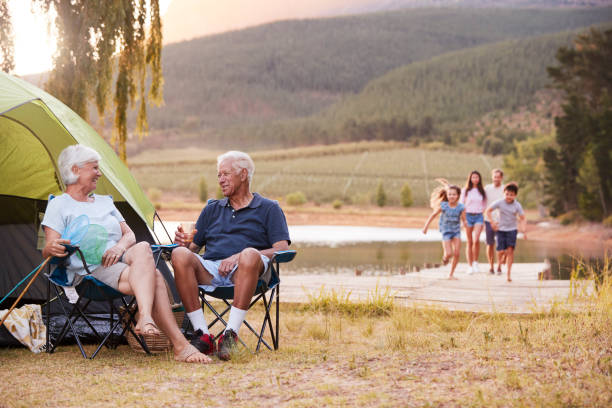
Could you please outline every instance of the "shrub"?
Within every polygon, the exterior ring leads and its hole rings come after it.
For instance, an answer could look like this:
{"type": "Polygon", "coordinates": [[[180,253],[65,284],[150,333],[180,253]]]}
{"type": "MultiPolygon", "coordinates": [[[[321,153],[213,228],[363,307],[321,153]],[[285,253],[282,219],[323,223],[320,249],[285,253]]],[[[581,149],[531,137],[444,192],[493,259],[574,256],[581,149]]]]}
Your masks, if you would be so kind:
{"type": "Polygon", "coordinates": [[[575,211],[570,211],[566,213],[559,216],[558,219],[561,225],[568,225],[582,220],[582,219],[578,211],[574,210],[575,211]]]}
{"type": "Polygon", "coordinates": [[[376,202],[378,206],[382,207],[386,205],[387,201],[387,196],[384,190],[383,184],[382,181],[379,181],[376,192],[376,202]]]}
{"type": "Polygon", "coordinates": [[[343,203],[342,200],[338,199],[337,199],[332,202],[332,207],[337,210],[338,210],[342,207],[343,203]]]}
{"type": "Polygon", "coordinates": [[[204,177],[200,177],[199,188],[199,198],[201,202],[206,202],[208,199],[208,188],[206,180],[204,177]]]}
{"type": "Polygon", "coordinates": [[[400,192],[401,202],[402,206],[406,207],[410,207],[413,203],[412,192],[410,187],[408,183],[405,183],[402,187],[400,192]]]}
{"type": "Polygon", "coordinates": [[[217,186],[216,194],[216,198],[219,199],[225,198],[224,197],[222,190],[220,186],[217,186]]]}
{"type": "Polygon", "coordinates": [[[612,215],[609,216],[603,220],[603,224],[605,227],[612,228],[612,215]]]}
{"type": "Polygon", "coordinates": [[[285,200],[288,205],[301,205],[307,202],[306,197],[301,191],[296,191],[298,192],[293,192],[286,195],[285,200]]]}

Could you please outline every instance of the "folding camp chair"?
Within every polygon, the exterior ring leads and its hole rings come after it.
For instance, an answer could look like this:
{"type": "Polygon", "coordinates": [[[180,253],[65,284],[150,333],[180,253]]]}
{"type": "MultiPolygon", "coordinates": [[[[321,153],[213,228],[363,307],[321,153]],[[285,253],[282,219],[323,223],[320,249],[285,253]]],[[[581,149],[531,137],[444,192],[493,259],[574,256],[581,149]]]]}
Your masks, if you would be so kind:
{"type": "MultiPolygon", "coordinates": [[[[261,344],[265,346],[270,350],[277,350],[279,346],[279,295],[280,279],[279,275],[280,267],[280,263],[285,263],[290,262],[297,255],[295,250],[277,251],[268,264],[268,268],[262,276],[270,275],[270,279],[267,283],[260,278],[258,281],[254,296],[248,308],[250,310],[261,298],[264,308],[264,319],[258,332],[246,319],[243,324],[258,338],[255,353],[259,351],[261,344]],[[266,326],[268,327],[272,345],[271,347],[264,338],[266,326]],[[270,313],[273,304],[275,304],[274,315],[274,326],[273,328],[272,317],[270,313]]],[[[206,306],[216,317],[208,326],[210,330],[219,321],[224,327],[219,333],[215,335],[215,340],[221,335],[227,326],[224,316],[230,311],[231,307],[229,300],[233,300],[234,292],[234,287],[218,287],[211,291],[207,291],[204,285],[199,285],[199,294],[202,306],[206,306]],[[220,314],[208,300],[207,296],[217,299],[222,300],[225,305],[225,308],[220,314]]],[[[246,349],[250,349],[240,337],[238,339],[246,349]]]]}
{"type": "MultiPolygon", "coordinates": [[[[46,275],[48,279],[47,298],[47,327],[49,327],[50,319],[50,309],[51,287],[53,287],[66,320],[57,339],[51,342],[49,329],[47,332],[47,352],[52,353],[70,331],[74,337],[84,358],[94,359],[103,346],[114,349],[118,343],[109,341],[117,328],[123,323],[123,328],[119,336],[123,336],[128,332],[133,336],[147,354],[151,354],[143,337],[135,334],[132,328],[135,323],[135,315],[137,311],[134,298],[125,295],[89,275],[84,276],[80,284],[74,288],[79,296],[71,311],[69,305],[70,301],[63,287],[68,285],[65,268],[60,265],[46,275]],[[108,302],[109,308],[109,318],[102,318],[108,321],[108,332],[104,337],[100,335],[91,322],[92,318],[100,319],[101,318],[87,313],[87,309],[92,301],[108,302]],[[85,351],[75,323],[81,318],[91,330],[98,341],[98,347],[89,357],[85,351]],[[120,308],[114,305],[120,300],[120,308]]],[[[162,256],[167,256],[176,245],[152,245],[153,254],[157,265],[162,256]]],[[[83,256],[78,247],[67,246],[69,253],[76,251],[80,253],[84,268],[89,274],[89,270],[83,256]]]]}

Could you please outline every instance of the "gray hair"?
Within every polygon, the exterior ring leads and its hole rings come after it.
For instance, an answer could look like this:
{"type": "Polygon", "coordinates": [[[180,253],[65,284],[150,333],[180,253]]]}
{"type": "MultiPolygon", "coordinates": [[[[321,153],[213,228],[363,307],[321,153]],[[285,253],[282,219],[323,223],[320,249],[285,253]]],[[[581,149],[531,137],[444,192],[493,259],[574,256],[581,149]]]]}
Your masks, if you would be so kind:
{"type": "Polygon", "coordinates": [[[58,165],[61,177],[66,186],[76,183],[79,177],[72,171],[72,167],[75,165],[80,168],[87,163],[92,162],[99,162],[101,159],[101,155],[93,149],[83,145],[78,144],[66,147],[60,154],[58,158],[58,165]]]}
{"type": "Polygon", "coordinates": [[[223,161],[228,160],[232,160],[232,166],[236,171],[236,173],[240,172],[242,169],[246,169],[248,174],[249,186],[251,183],[255,168],[254,162],[253,161],[248,154],[240,151],[229,151],[217,157],[217,169],[223,161]]]}

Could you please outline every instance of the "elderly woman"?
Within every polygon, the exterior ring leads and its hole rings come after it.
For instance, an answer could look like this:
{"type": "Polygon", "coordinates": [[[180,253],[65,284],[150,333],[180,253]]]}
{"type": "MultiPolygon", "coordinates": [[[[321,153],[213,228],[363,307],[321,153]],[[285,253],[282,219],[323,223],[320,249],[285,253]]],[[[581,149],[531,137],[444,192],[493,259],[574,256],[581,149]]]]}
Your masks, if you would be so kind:
{"type": "MultiPolygon", "coordinates": [[[[66,186],[65,193],[50,201],[42,223],[46,237],[46,244],[42,252],[43,256],[66,257],[67,253],[63,244],[69,244],[69,241],[61,238],[61,234],[74,218],[84,214],[89,217],[90,227],[95,224],[98,231],[102,228],[107,232],[101,235],[107,240],[99,265],[91,265],[92,276],[122,293],[135,296],[138,304],[139,318],[134,330],[138,334],[160,334],[160,329],[168,336],[174,347],[175,360],[193,363],[206,363],[212,361],[192,346],[182,334],[177,325],[172,313],[163,276],[156,268],[149,244],[145,242],[136,243],[134,234],[114,205],[111,197],[92,194],[101,175],[98,165],[101,156],[94,150],[82,145],[72,145],[63,150],[57,160],[61,176],[66,186]]],[[[73,254],[67,267],[68,279],[74,278],[73,285],[80,283],[85,272],[81,260],[73,254]]]]}

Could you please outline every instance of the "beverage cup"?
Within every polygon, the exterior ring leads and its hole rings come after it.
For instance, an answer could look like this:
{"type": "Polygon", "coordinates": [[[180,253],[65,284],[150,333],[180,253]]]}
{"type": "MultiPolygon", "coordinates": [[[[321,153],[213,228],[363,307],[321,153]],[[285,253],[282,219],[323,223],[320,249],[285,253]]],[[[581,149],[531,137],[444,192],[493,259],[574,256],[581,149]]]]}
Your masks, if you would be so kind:
{"type": "Polygon", "coordinates": [[[182,222],[181,225],[183,232],[187,235],[185,239],[185,244],[188,245],[193,241],[195,227],[195,223],[191,222],[182,222]]]}

